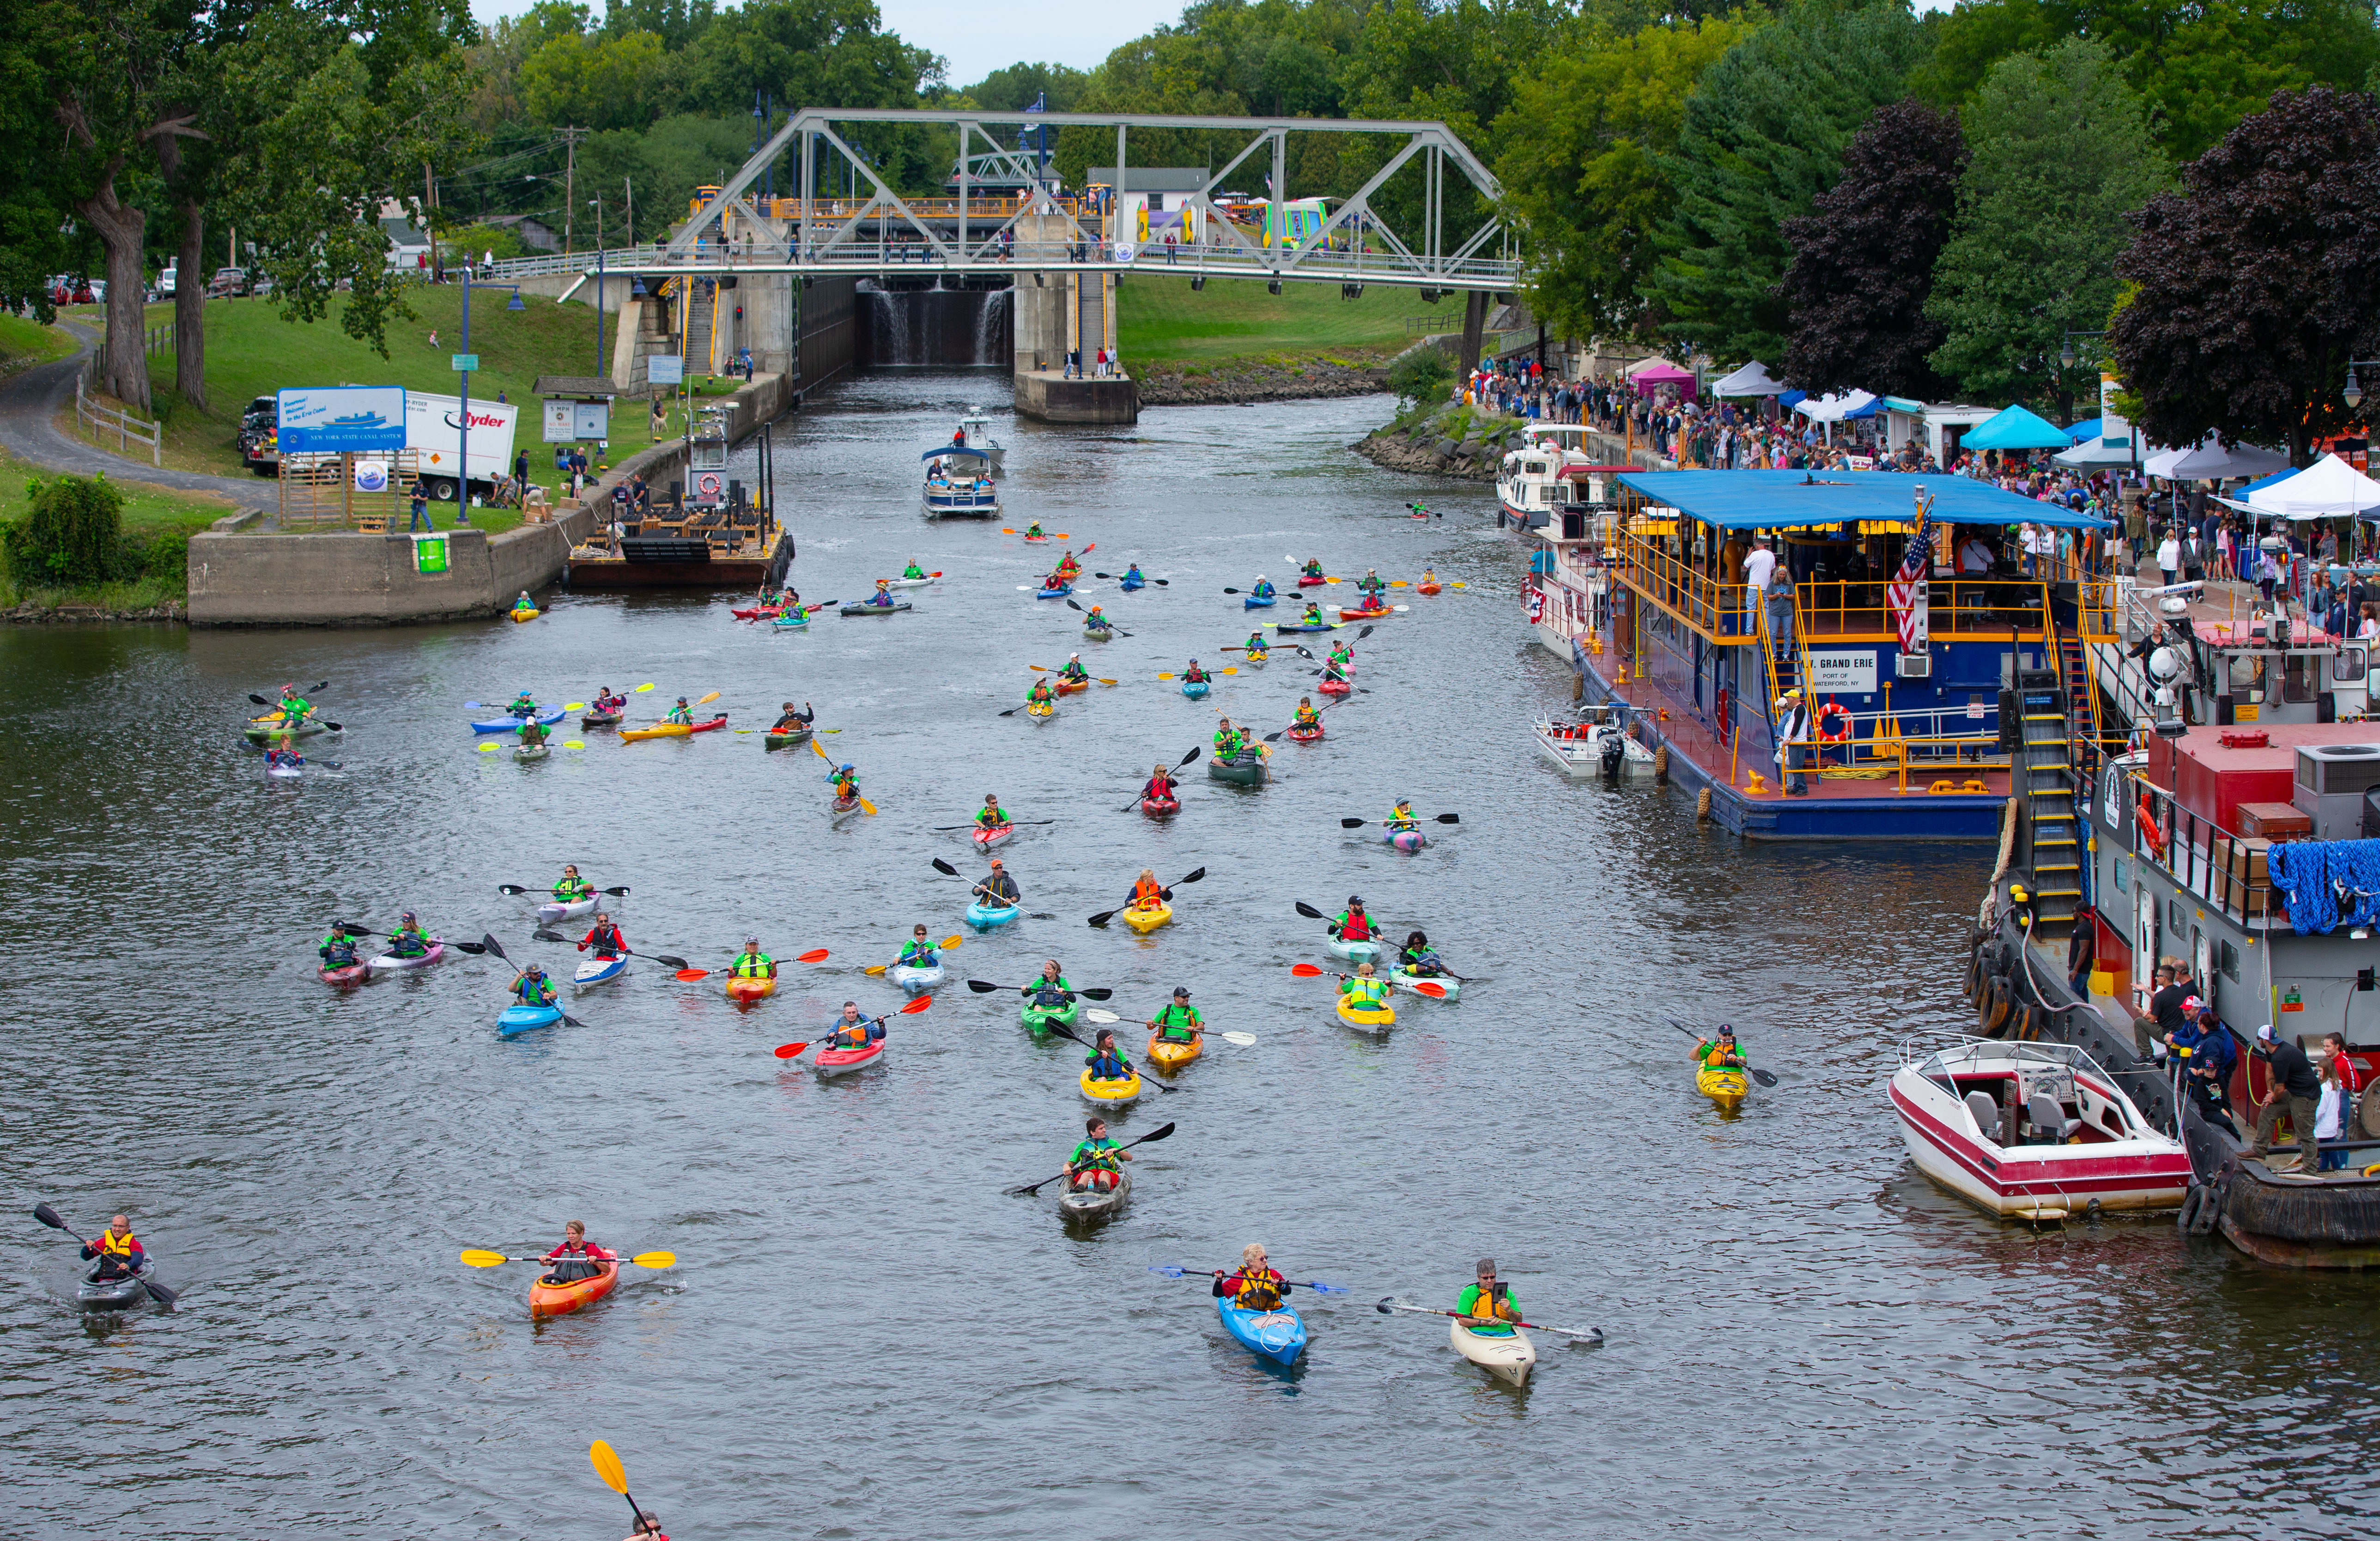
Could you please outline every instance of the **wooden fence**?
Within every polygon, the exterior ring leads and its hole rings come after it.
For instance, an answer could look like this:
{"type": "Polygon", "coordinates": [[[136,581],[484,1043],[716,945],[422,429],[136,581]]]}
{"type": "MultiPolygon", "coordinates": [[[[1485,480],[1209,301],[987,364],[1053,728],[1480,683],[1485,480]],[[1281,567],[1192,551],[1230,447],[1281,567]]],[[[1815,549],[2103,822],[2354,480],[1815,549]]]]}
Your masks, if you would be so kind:
{"type": "Polygon", "coordinates": [[[112,431],[117,439],[119,453],[128,453],[130,443],[141,443],[151,449],[153,467],[162,467],[162,424],[136,419],[119,407],[105,405],[90,393],[95,383],[100,360],[95,353],[85,370],[77,375],[75,409],[78,430],[89,432],[94,444],[101,443],[103,434],[112,431]]]}

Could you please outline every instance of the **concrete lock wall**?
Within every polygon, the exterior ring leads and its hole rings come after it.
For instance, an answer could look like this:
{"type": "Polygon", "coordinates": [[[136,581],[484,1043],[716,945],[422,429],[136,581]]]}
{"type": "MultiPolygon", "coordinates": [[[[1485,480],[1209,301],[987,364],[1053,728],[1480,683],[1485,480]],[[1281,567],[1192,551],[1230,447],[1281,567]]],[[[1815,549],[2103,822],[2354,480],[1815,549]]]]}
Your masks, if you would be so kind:
{"type": "Polygon", "coordinates": [[[508,609],[518,593],[546,588],[563,575],[570,543],[591,528],[592,515],[574,509],[548,524],[525,525],[492,538],[478,528],[449,528],[449,570],[429,575],[415,572],[414,544],[407,536],[355,533],[249,534],[218,528],[191,538],[188,557],[188,623],[192,625],[378,625],[486,617],[508,609]]]}

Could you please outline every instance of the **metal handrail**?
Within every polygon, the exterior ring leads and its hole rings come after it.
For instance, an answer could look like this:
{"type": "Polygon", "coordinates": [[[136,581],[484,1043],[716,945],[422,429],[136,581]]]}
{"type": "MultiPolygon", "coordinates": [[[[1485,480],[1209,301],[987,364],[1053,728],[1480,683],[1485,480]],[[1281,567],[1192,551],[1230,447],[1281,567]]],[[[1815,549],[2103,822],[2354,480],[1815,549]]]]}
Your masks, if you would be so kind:
{"type": "Polygon", "coordinates": [[[2136,855],[2244,928],[2285,913],[2275,904],[2276,890],[2269,880],[2254,881],[2249,876],[2255,853],[2246,843],[2181,805],[2171,791],[2158,786],[2135,771],[2132,778],[2150,803],[2151,816],[2164,832],[2164,850],[2158,851],[2136,829],[2131,843],[2136,855]]]}
{"type": "MultiPolygon", "coordinates": [[[[1929,584],[1929,622],[1934,636],[1952,636],[1978,630],[2004,637],[2009,625],[1962,627],[1958,621],[1979,611],[1995,614],[2023,614],[2034,627],[2046,627],[2047,584],[2038,579],[1988,577],[1937,579],[1929,584]]],[[[1796,585],[1805,636],[1821,635],[1832,637],[1898,637],[1897,624],[1888,606],[1850,603],[1854,588],[1883,592],[1888,579],[1880,578],[1852,580],[1807,580],[1796,585]]]]}

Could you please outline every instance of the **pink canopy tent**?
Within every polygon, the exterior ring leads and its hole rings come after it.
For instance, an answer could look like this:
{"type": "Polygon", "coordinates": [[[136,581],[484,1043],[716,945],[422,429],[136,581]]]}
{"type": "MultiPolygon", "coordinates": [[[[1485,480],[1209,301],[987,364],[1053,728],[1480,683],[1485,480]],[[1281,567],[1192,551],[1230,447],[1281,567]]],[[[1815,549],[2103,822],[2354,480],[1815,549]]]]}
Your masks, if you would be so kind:
{"type": "Polygon", "coordinates": [[[1693,399],[1696,394],[1695,377],[1691,371],[1665,364],[1656,364],[1631,376],[1631,383],[1640,394],[1666,386],[1676,388],[1682,398],[1693,399]]]}

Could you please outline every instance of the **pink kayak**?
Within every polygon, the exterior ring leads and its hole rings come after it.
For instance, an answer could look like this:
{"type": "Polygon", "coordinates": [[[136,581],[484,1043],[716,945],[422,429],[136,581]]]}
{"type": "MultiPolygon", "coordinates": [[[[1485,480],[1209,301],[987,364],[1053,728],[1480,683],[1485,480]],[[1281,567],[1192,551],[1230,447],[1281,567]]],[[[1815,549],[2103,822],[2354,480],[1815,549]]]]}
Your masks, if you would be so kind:
{"type": "Polygon", "coordinates": [[[422,967],[437,963],[443,958],[446,948],[442,940],[432,940],[424,953],[410,956],[384,953],[369,960],[367,966],[372,974],[422,967]]]}
{"type": "Polygon", "coordinates": [[[1407,853],[1416,852],[1426,846],[1427,842],[1422,832],[1415,830],[1384,831],[1383,842],[1407,853]]]}
{"type": "Polygon", "coordinates": [[[832,1078],[859,1071],[881,1057],[886,1040],[880,1039],[861,1048],[850,1049],[821,1049],[813,1058],[813,1068],[821,1079],[832,1078]]]}
{"type": "Polygon", "coordinates": [[[1013,824],[1003,823],[997,826],[987,828],[979,826],[973,831],[972,838],[979,846],[987,849],[1009,838],[1013,833],[1013,824]]]}

